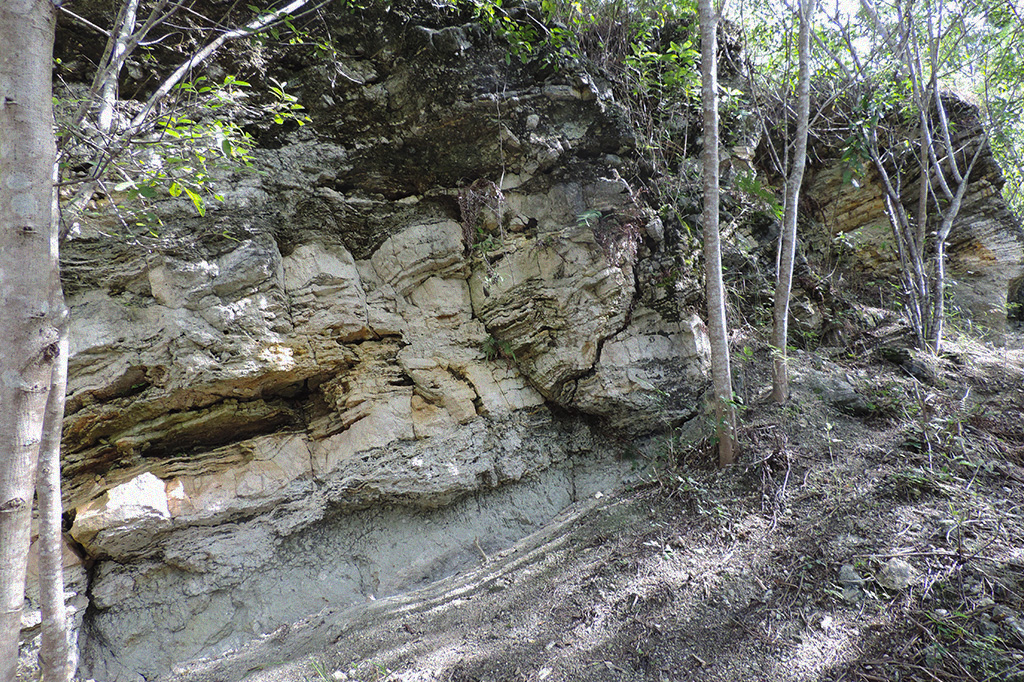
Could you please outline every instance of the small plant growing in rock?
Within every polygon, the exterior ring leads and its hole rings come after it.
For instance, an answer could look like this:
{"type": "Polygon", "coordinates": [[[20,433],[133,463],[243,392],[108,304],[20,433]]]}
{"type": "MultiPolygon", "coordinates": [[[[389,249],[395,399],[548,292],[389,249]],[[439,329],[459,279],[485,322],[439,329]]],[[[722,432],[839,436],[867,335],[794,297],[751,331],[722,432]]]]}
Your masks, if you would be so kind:
{"type": "Polygon", "coordinates": [[[516,361],[515,354],[509,342],[504,340],[500,340],[490,334],[484,341],[482,345],[482,349],[487,360],[492,361],[500,357],[509,358],[514,362],[516,361]]]}
{"type": "Polygon", "coordinates": [[[607,215],[596,209],[587,210],[577,216],[577,226],[590,228],[609,262],[617,266],[634,261],[640,244],[643,238],[644,224],[646,220],[642,214],[641,209],[637,206],[621,212],[607,215]]]}

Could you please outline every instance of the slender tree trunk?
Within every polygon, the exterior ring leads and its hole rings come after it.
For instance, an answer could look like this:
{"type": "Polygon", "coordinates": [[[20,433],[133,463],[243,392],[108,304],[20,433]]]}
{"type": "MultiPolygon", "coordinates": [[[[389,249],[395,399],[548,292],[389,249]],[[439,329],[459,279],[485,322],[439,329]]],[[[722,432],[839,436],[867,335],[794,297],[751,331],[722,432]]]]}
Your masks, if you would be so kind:
{"type": "Polygon", "coordinates": [[[52,221],[52,178],[55,150],[52,127],[51,62],[56,10],[52,0],[8,0],[0,5],[0,142],[0,341],[0,552],[0,682],[10,682],[16,675],[36,468],[45,410],[56,358],[61,354],[58,326],[63,307],[57,277],[57,240],[52,221]]]}
{"type": "Polygon", "coordinates": [[[84,98],[69,129],[82,127],[92,108],[96,108],[95,126],[100,135],[100,150],[93,162],[93,171],[98,176],[86,182],[79,188],[75,197],[66,204],[68,212],[76,212],[85,206],[97,188],[98,178],[106,164],[110,146],[114,144],[114,119],[119,92],[119,81],[122,68],[133,50],[139,0],[128,0],[122,6],[115,19],[103,56],[100,61],[88,96],[84,98]]]}
{"type": "Polygon", "coordinates": [[[135,30],[137,12],[139,0],[128,0],[123,5],[115,24],[116,32],[112,34],[108,48],[110,53],[109,62],[102,65],[98,72],[104,74],[100,89],[100,106],[97,118],[99,130],[105,139],[110,134],[113,128],[115,110],[119,92],[118,86],[120,73],[129,54],[128,43],[135,30]]]}
{"type": "Polygon", "coordinates": [[[44,427],[40,450],[36,490],[39,519],[38,568],[41,612],[42,616],[42,637],[39,659],[43,682],[69,682],[74,676],[74,667],[64,595],[63,566],[62,508],[60,469],[60,448],[67,380],[68,342],[66,322],[61,328],[60,353],[57,359],[44,419],[44,427]]]}
{"type": "Polygon", "coordinates": [[[729,347],[727,335],[725,294],[722,271],[719,225],[719,144],[717,86],[717,16],[711,0],[699,0],[699,16],[701,36],[701,55],[703,126],[703,212],[702,216],[709,330],[720,466],[727,466],[735,462],[735,412],[732,400],[732,386],[729,347]]]}
{"type": "MultiPolygon", "coordinates": [[[[106,83],[112,78],[117,78],[118,74],[112,73],[115,68],[119,70],[141,42],[145,40],[150,30],[173,15],[181,6],[181,0],[178,0],[168,8],[169,0],[158,0],[150,6],[150,12],[145,22],[137,31],[125,33],[128,6],[122,6],[108,35],[108,41],[101,57],[89,91],[84,95],[73,117],[65,130],[66,137],[70,132],[79,130],[91,111],[98,106],[106,83]],[[120,49],[121,59],[119,63],[111,57],[120,49]]],[[[137,0],[131,0],[131,4],[137,5],[137,0]]],[[[65,138],[58,141],[59,146],[65,138]]]]}
{"type": "MultiPolygon", "coordinates": [[[[927,348],[936,354],[941,351],[945,312],[944,305],[945,277],[945,249],[948,238],[961,209],[963,200],[969,187],[970,177],[974,167],[987,143],[986,137],[978,140],[976,148],[964,172],[960,173],[953,150],[952,143],[947,141],[946,152],[958,184],[949,204],[943,212],[941,224],[935,235],[935,245],[933,257],[933,285],[931,308],[932,322],[927,339],[927,348]]],[[[937,102],[937,107],[945,125],[945,112],[941,102],[937,102]]]]}
{"type": "Polygon", "coordinates": [[[932,262],[932,275],[928,325],[926,332],[926,350],[937,355],[941,350],[941,344],[944,324],[945,256],[945,245],[943,240],[936,240],[932,262]]]}
{"type": "Polygon", "coordinates": [[[789,306],[795,257],[799,198],[806,161],[810,108],[810,45],[811,21],[816,0],[801,0],[799,12],[800,20],[798,51],[797,128],[792,157],[792,167],[786,183],[784,215],[781,234],[780,257],[775,290],[771,344],[773,348],[773,384],[772,399],[779,404],[785,402],[789,396],[788,356],[787,358],[789,306]]]}
{"type": "MultiPolygon", "coordinates": [[[[983,135],[964,173],[960,170],[939,83],[941,44],[958,21],[942,23],[943,2],[924,8],[925,33],[919,30],[920,10],[910,3],[894,5],[896,25],[894,32],[888,29],[870,0],[860,0],[860,4],[893,55],[901,61],[903,74],[911,86],[911,99],[917,111],[919,134],[916,153],[880,149],[877,135],[881,122],[876,121],[868,132],[869,150],[885,189],[886,211],[891,223],[903,272],[901,281],[907,301],[910,320],[921,348],[936,353],[940,351],[944,324],[945,252],[947,241],[969,185],[971,172],[987,141],[983,135]],[[902,203],[901,178],[918,176],[920,182],[915,213],[911,219],[902,203]],[[895,169],[891,176],[883,161],[883,154],[895,169]]],[[[858,79],[872,87],[872,73],[858,61],[848,33],[845,38],[855,61],[858,79]]],[[[843,61],[833,55],[840,67],[843,61]]]]}

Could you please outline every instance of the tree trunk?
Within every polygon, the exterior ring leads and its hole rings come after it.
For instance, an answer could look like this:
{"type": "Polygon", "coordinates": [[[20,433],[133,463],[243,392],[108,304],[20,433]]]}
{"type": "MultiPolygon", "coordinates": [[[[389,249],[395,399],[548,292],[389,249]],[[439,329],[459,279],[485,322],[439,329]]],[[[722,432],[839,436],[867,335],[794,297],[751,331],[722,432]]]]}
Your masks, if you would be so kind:
{"type": "Polygon", "coordinates": [[[139,0],[128,0],[123,4],[115,24],[117,33],[112,33],[108,48],[110,53],[109,62],[102,65],[98,72],[104,75],[100,87],[100,104],[97,118],[99,131],[106,140],[113,128],[115,111],[119,93],[118,88],[120,73],[129,54],[128,43],[135,30],[137,12],[139,0]]]}
{"type": "MultiPolygon", "coordinates": [[[[948,156],[950,165],[957,180],[957,188],[943,214],[941,224],[935,235],[935,246],[933,258],[932,324],[925,346],[932,352],[938,354],[941,350],[945,311],[944,306],[945,276],[945,252],[946,244],[962,205],[963,200],[969,187],[970,177],[977,162],[988,141],[984,136],[977,141],[977,146],[964,172],[959,172],[953,148],[947,133],[945,150],[948,156]]],[[[937,108],[945,126],[945,112],[941,102],[937,100],[937,108]]]]}
{"type": "Polygon", "coordinates": [[[73,677],[75,668],[71,654],[68,622],[64,597],[61,481],[60,476],[60,448],[67,380],[68,340],[66,323],[61,329],[60,352],[55,368],[44,419],[43,434],[40,450],[36,489],[39,520],[38,563],[42,637],[39,659],[43,682],[69,682],[73,677]]]}
{"type": "Polygon", "coordinates": [[[0,151],[0,281],[0,483],[0,682],[11,682],[16,675],[36,468],[45,410],[56,358],[61,352],[58,327],[63,308],[57,274],[57,240],[52,221],[52,177],[55,154],[52,111],[51,64],[56,8],[51,0],[9,0],[0,5],[0,151]]]}
{"type": "Polygon", "coordinates": [[[699,0],[699,16],[701,36],[701,57],[703,124],[703,210],[702,217],[708,315],[716,425],[719,444],[719,465],[725,467],[735,461],[735,411],[733,405],[729,347],[727,335],[725,297],[722,270],[719,228],[719,142],[717,88],[717,16],[711,0],[699,0]]]}
{"type": "Polygon", "coordinates": [[[945,276],[945,241],[937,239],[934,247],[932,275],[932,286],[928,325],[926,331],[925,350],[937,355],[941,351],[941,347],[945,313],[944,306],[945,276]]]}
{"type": "Polygon", "coordinates": [[[773,382],[772,399],[779,404],[784,403],[789,398],[789,379],[787,354],[789,309],[795,255],[799,197],[806,162],[810,107],[810,45],[811,21],[816,0],[801,0],[798,52],[799,56],[797,95],[797,128],[792,157],[792,167],[786,182],[784,215],[781,235],[780,254],[774,300],[771,345],[773,349],[773,382]]]}

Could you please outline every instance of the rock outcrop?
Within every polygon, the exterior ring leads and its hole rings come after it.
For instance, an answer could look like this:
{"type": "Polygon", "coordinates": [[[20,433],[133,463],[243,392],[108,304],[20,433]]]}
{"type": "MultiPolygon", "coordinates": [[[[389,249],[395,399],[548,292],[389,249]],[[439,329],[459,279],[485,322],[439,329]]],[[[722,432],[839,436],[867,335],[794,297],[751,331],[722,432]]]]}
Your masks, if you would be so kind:
{"type": "MultiPolygon", "coordinates": [[[[985,145],[974,170],[947,245],[948,291],[951,301],[961,314],[983,328],[998,333],[1006,331],[1008,304],[1015,304],[1024,274],[1024,235],[1019,218],[1010,211],[1000,194],[1006,180],[985,138],[977,108],[952,95],[945,95],[946,108],[956,124],[954,147],[976,149],[977,144],[985,145]]],[[[806,192],[816,209],[814,218],[824,225],[829,235],[847,235],[861,270],[876,277],[894,277],[898,265],[893,236],[885,210],[884,190],[875,170],[868,163],[864,168],[866,177],[855,183],[850,182],[851,166],[838,160],[811,171],[806,192]]],[[[914,210],[919,184],[911,181],[904,190],[904,198],[910,212],[914,210]]],[[[1017,316],[1011,306],[1010,317],[1017,316]]]]}
{"type": "MultiPolygon", "coordinates": [[[[132,234],[113,212],[81,221],[64,249],[64,278],[72,312],[70,376],[64,434],[65,506],[70,524],[67,569],[70,601],[76,610],[83,675],[105,682],[151,680],[189,658],[217,655],[326,607],[337,609],[447,576],[520,539],[574,502],[617,486],[633,467],[622,455],[646,448],[646,437],[696,418],[708,383],[708,342],[692,303],[699,298],[678,235],[637,198],[633,131],[607,83],[571,67],[549,72],[518,64],[478,26],[424,2],[398,11],[333,7],[325,17],[336,52],[332,60],[313,59],[298,45],[260,56],[266,76],[288,81],[312,120],[304,127],[248,125],[259,141],[254,172],[228,172],[216,180],[223,199],[199,218],[188,200],[166,198],[151,208],[162,223],[158,233],[132,234]]],[[[996,256],[969,255],[1004,239],[1006,215],[985,199],[994,179],[968,199],[963,218],[975,217],[950,258],[977,273],[983,305],[1019,277],[1020,245],[1013,236],[996,256]]],[[[831,199],[822,220],[837,231],[874,224],[879,214],[869,194],[850,194],[827,169],[817,172],[810,193],[831,199]]],[[[25,635],[37,633],[30,609],[25,635]]]]}
{"type": "Polygon", "coordinates": [[[70,536],[89,564],[89,601],[80,638],[83,675],[111,682],[153,678],[181,660],[216,654],[324,607],[363,601],[446,575],[529,533],[574,501],[614,487],[631,468],[620,443],[694,418],[706,385],[708,346],[700,319],[678,304],[680,291],[658,275],[674,257],[672,240],[619,174],[634,142],[608,87],[572,70],[542,76],[506,60],[475,24],[444,26],[422,16],[366,10],[358,23],[344,13],[329,20],[340,55],[336,64],[312,63],[287,75],[313,120],[305,128],[263,130],[254,172],[219,178],[223,201],[198,218],[189,203],[167,199],[155,207],[163,223],[158,236],[127,236],[114,216],[83,221],[64,250],[64,274],[72,314],[70,375],[64,445],[65,502],[73,518],[70,536]]]}

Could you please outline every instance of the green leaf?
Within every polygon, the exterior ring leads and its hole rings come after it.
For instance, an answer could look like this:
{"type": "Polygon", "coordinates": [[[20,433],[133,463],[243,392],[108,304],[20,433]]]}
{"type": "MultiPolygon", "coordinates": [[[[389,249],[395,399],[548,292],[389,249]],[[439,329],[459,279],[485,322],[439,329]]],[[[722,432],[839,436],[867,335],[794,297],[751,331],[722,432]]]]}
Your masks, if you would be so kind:
{"type": "Polygon", "coordinates": [[[192,201],[198,212],[201,217],[205,217],[205,203],[200,195],[186,187],[187,188],[182,188],[192,201]]]}
{"type": "Polygon", "coordinates": [[[184,189],[179,183],[175,181],[169,186],[168,190],[169,194],[173,197],[179,197],[184,189]]]}

